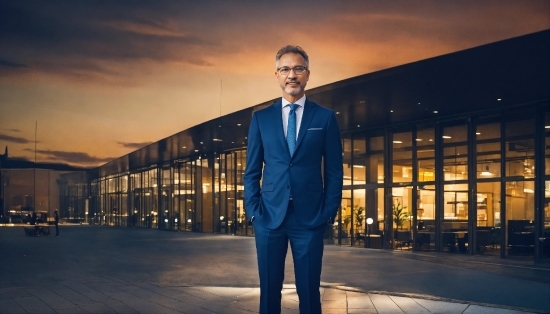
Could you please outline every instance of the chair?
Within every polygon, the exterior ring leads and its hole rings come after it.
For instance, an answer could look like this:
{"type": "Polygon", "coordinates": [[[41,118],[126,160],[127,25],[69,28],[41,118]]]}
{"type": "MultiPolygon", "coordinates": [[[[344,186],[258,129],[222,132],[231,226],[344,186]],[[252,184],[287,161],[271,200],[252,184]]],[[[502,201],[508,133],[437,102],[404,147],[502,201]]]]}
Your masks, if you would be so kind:
{"type": "Polygon", "coordinates": [[[396,230],[394,234],[395,247],[397,248],[401,248],[402,249],[405,245],[407,248],[411,246],[412,242],[410,231],[406,231],[396,230]]]}
{"type": "Polygon", "coordinates": [[[491,244],[491,236],[490,231],[486,230],[477,230],[476,233],[476,239],[477,251],[483,253],[491,244]]]}

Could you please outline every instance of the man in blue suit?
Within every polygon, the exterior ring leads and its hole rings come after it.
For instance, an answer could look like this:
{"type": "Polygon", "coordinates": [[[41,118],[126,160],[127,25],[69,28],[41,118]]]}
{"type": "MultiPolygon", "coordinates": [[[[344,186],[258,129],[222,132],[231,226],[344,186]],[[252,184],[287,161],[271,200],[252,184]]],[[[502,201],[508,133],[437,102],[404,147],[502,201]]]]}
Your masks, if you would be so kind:
{"type": "Polygon", "coordinates": [[[340,133],[334,112],[306,99],[305,88],[310,75],[308,55],[299,46],[285,46],[277,53],[275,63],[276,67],[275,76],[283,92],[282,98],[271,106],[254,113],[248,134],[247,163],[244,179],[246,212],[254,227],[260,282],[260,313],[281,313],[281,294],[284,277],[285,256],[290,242],[294,264],[295,279],[299,302],[300,313],[321,313],[320,284],[323,250],[323,235],[328,222],[331,226],[341,203],[343,179],[342,152],[340,133]]]}

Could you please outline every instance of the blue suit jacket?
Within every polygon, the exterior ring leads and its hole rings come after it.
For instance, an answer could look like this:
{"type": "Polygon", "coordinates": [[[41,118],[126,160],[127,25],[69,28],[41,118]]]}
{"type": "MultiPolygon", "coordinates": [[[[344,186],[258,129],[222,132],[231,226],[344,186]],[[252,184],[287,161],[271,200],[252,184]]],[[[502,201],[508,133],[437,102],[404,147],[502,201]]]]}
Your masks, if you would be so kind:
{"type": "Polygon", "coordinates": [[[245,207],[248,218],[254,217],[254,224],[259,223],[270,229],[278,228],[285,218],[289,198],[292,194],[297,219],[307,227],[315,227],[326,223],[330,218],[334,219],[341,204],[343,179],[342,148],[340,133],[334,112],[306,99],[294,155],[290,156],[289,150],[285,139],[282,120],[282,104],[281,99],[271,106],[254,113],[250,126],[248,136],[247,161],[244,179],[245,207]]]}

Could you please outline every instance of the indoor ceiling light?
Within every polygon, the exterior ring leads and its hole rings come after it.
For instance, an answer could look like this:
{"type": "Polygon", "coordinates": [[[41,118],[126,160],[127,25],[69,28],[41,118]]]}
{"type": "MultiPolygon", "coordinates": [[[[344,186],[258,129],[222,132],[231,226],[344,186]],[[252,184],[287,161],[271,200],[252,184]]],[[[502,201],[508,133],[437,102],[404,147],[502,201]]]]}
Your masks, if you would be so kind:
{"type": "Polygon", "coordinates": [[[482,176],[492,176],[492,173],[490,172],[489,165],[485,165],[485,167],[484,171],[483,171],[479,174],[482,176]]]}

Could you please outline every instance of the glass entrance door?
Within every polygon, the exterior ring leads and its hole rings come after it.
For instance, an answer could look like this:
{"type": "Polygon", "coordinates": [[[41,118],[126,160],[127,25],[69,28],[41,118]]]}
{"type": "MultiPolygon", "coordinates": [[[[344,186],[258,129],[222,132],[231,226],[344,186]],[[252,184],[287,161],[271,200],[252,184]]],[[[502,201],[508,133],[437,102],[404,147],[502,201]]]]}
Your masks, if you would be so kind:
{"type": "Polygon", "coordinates": [[[534,256],[535,233],[534,216],[534,181],[512,181],[506,183],[506,212],[507,236],[506,240],[508,256],[534,256]]]}
{"type": "Polygon", "coordinates": [[[351,245],[352,218],[352,207],[351,190],[344,190],[342,199],[339,218],[340,218],[338,226],[338,243],[342,245],[351,245]]]}

